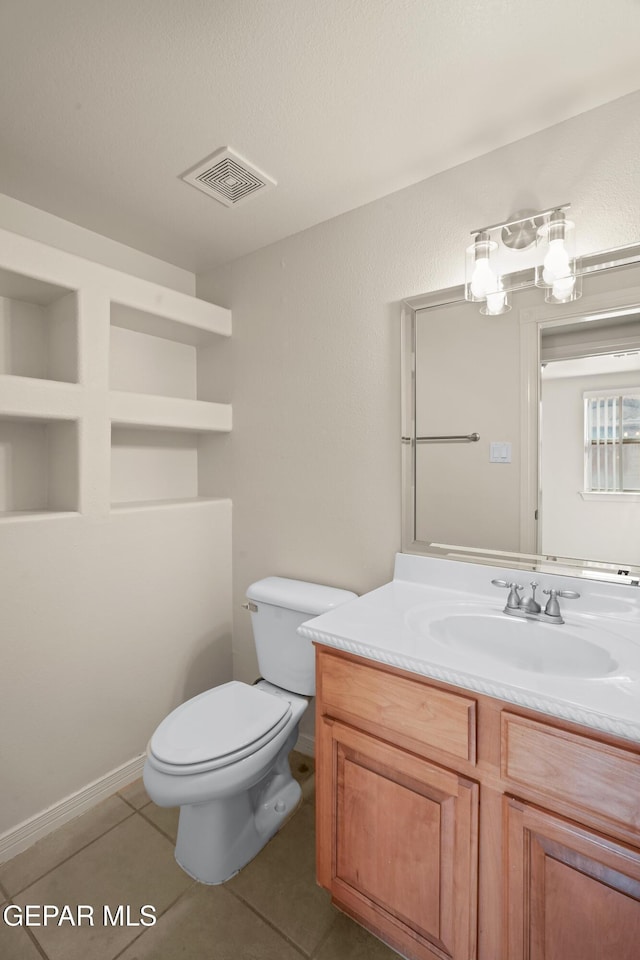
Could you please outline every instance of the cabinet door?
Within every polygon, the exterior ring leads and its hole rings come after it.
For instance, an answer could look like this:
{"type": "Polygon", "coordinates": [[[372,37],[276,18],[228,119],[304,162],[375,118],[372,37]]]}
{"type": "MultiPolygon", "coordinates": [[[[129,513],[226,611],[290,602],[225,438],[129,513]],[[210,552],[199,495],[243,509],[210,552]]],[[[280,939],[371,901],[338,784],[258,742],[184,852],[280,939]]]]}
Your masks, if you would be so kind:
{"type": "Polygon", "coordinates": [[[510,960],[636,960],[640,955],[640,851],[620,844],[561,818],[516,800],[505,798],[507,833],[507,955],[510,960]]]}
{"type": "Polygon", "coordinates": [[[318,880],[331,891],[335,902],[408,958],[470,960],[476,955],[477,843],[478,785],[376,738],[324,717],[318,735],[318,880]]]}

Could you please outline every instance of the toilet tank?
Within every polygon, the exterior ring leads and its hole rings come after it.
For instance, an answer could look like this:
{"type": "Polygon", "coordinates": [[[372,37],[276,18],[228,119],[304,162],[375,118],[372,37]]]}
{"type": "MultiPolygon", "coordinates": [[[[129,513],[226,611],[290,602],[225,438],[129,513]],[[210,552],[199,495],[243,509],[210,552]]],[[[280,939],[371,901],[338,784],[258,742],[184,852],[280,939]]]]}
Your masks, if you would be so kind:
{"type": "Polygon", "coordinates": [[[251,611],[252,625],[259,666],[262,677],[277,686],[294,693],[310,696],[315,695],[315,661],[313,645],[310,640],[299,635],[296,630],[302,623],[356,597],[355,593],[349,591],[308,582],[273,576],[253,583],[246,591],[247,598],[257,609],[251,611]]]}

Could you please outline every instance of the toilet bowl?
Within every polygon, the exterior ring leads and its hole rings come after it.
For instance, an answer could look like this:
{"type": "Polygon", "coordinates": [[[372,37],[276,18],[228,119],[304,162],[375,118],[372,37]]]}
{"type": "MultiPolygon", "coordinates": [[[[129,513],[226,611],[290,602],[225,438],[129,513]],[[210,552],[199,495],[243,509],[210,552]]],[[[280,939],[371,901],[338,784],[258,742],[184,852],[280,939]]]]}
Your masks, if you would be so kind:
{"type": "MultiPolygon", "coordinates": [[[[198,720],[204,720],[209,706],[213,725],[221,722],[218,700],[222,699],[226,708],[223,719],[224,726],[236,748],[211,758],[190,763],[171,762],[167,745],[161,742],[161,756],[154,754],[154,738],[149,742],[143,782],[150,796],[159,806],[181,806],[175,857],[182,868],[194,878],[208,884],[223,883],[254,857],[296,807],[302,791],[290,773],[288,756],[297,739],[299,721],[309,703],[306,698],[284,692],[263,680],[254,686],[233,682],[218,687],[183,706],[193,705],[198,720]],[[269,723],[274,713],[268,713],[263,732],[248,743],[243,743],[247,711],[255,700],[258,707],[270,706],[265,698],[273,698],[275,714],[283,707],[284,714],[275,724],[269,723]]],[[[188,709],[176,718],[173,713],[167,718],[165,732],[177,738],[192,722],[188,709]],[[176,720],[175,729],[167,721],[176,720]]],[[[182,759],[181,750],[176,750],[175,759],[182,759]]],[[[194,751],[200,758],[205,753],[194,751]]]]}
{"type": "Polygon", "coordinates": [[[159,726],[149,741],[143,776],[148,795],[158,806],[181,807],[175,855],[177,863],[193,878],[207,884],[220,884],[232,877],[255,856],[295,810],[301,798],[301,788],[291,774],[288,757],[297,740],[299,723],[315,690],[313,648],[309,641],[297,634],[297,627],[307,619],[356,596],[348,591],[273,576],[252,585],[247,591],[262,678],[252,686],[235,680],[215,687],[177,707],[159,726]],[[283,679],[288,687],[276,684],[283,679]]]}

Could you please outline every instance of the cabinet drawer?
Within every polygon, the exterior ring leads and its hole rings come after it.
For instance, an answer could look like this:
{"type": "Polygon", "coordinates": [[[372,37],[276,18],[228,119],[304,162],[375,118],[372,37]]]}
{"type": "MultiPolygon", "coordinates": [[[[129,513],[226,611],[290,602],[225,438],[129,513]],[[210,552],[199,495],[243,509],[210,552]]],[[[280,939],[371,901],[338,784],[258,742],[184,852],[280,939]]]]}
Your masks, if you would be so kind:
{"type": "Polygon", "coordinates": [[[393,741],[419,754],[430,753],[435,749],[456,758],[475,763],[476,757],[476,704],[473,699],[438,689],[419,679],[414,680],[353,661],[347,661],[319,649],[317,666],[318,682],[318,693],[323,713],[362,727],[382,737],[391,737],[393,741]]]}
{"type": "Polygon", "coordinates": [[[502,716],[502,776],[512,784],[528,787],[537,792],[570,804],[574,807],[634,830],[640,830],[640,756],[630,750],[626,750],[503,711],[502,716]]]}

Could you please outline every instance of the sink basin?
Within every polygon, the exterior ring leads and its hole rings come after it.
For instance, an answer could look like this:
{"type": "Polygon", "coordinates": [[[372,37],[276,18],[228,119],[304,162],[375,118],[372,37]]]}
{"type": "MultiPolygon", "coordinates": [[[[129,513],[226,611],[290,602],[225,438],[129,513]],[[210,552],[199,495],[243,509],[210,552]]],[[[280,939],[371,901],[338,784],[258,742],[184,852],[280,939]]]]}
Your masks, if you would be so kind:
{"type": "Polygon", "coordinates": [[[466,654],[474,658],[488,658],[527,672],[581,678],[601,678],[615,672],[619,666],[605,647],[598,643],[597,633],[586,627],[571,628],[566,625],[547,624],[540,621],[512,618],[504,614],[484,613],[431,613],[424,609],[406,617],[408,625],[419,633],[459,654],[466,654]],[[587,638],[586,633],[592,633],[591,639],[587,638]]]}

